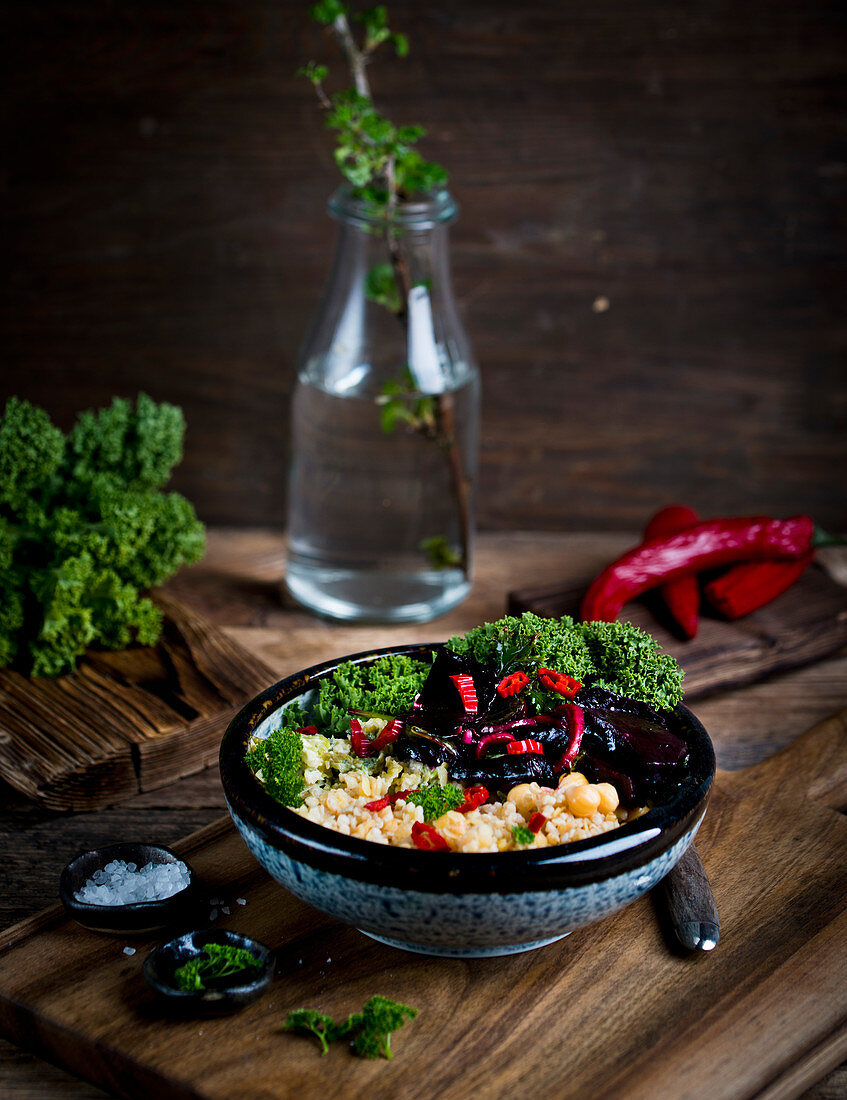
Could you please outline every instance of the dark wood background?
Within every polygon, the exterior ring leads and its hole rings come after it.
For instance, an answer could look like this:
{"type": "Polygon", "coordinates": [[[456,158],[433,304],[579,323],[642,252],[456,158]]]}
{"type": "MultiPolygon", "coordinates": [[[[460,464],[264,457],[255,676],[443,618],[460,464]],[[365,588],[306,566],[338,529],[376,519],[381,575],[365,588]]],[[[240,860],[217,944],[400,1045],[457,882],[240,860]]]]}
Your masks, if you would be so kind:
{"type": "MultiPolygon", "coordinates": [[[[371,71],[377,97],[399,120],[429,125],[428,154],[448,165],[463,213],[453,232],[455,284],[485,383],[480,519],[486,528],[631,528],[670,498],[685,498],[704,512],[809,511],[830,527],[846,527],[847,389],[845,382],[845,186],[847,182],[847,13],[837,0],[659,0],[408,2],[392,4],[395,24],[412,37],[408,61],[386,59],[371,71]]],[[[16,392],[44,405],[67,427],[73,410],[143,390],[184,406],[190,426],[185,462],[175,481],[209,522],[278,525],[284,520],[286,424],[293,358],[327,270],[333,234],[324,203],[336,182],[328,140],[308,86],[292,74],[304,59],[333,49],[308,22],[300,0],[43,0],[4,6],[2,38],[8,53],[3,136],[2,397],[16,392]]]]}

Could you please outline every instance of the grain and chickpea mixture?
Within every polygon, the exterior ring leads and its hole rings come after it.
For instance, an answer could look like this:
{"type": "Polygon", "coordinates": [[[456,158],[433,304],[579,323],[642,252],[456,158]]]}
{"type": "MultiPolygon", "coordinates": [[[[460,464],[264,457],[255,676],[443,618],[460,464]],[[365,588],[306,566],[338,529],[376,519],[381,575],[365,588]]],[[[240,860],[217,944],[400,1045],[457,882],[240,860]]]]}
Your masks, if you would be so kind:
{"type": "MultiPolygon", "coordinates": [[[[454,852],[496,852],[531,846],[539,848],[595,836],[618,826],[629,814],[619,807],[618,793],[610,783],[591,784],[580,772],[564,774],[556,787],[542,787],[536,782],[515,784],[503,800],[493,800],[469,811],[447,810],[430,823],[454,852]],[[546,820],[530,840],[523,832],[539,812],[546,820]]],[[[400,798],[379,808],[368,808],[401,790],[417,790],[434,779],[443,790],[450,782],[444,764],[434,772],[416,762],[402,762],[387,756],[384,769],[374,775],[356,768],[357,759],[350,756],[349,742],[308,735],[302,737],[305,774],[309,784],[303,793],[304,803],[295,811],[311,821],[366,840],[403,847],[415,847],[411,834],[415,823],[424,823],[425,807],[400,798]],[[337,772],[334,766],[347,755],[353,767],[337,772]]],[[[367,735],[374,740],[387,723],[376,718],[362,724],[367,735]]]]}
{"type": "Polygon", "coordinates": [[[682,778],[688,747],[669,730],[666,717],[681,695],[681,672],[648,635],[627,624],[575,624],[572,619],[544,620],[528,614],[479,627],[424,660],[393,654],[368,665],[343,664],[321,681],[307,706],[293,703],[280,712],[280,728],[249,743],[247,761],[268,793],[306,819],[359,839],[407,848],[472,853],[547,847],[598,836],[640,815],[682,778]]]}

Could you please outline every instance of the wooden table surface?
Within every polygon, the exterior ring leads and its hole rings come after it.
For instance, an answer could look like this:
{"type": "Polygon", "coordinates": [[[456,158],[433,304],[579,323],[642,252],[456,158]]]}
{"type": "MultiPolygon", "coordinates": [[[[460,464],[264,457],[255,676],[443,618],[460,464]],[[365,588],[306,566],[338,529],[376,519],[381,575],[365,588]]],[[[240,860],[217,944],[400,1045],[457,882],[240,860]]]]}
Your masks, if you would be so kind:
{"type": "MultiPolygon", "coordinates": [[[[453,612],[429,624],[387,627],[339,625],[321,622],[287,605],[279,593],[284,560],[284,538],[276,532],[219,530],[211,532],[206,559],[171,582],[168,589],[214,621],[283,675],[327,657],[376,645],[439,639],[504,613],[506,592],[511,588],[550,582],[601,566],[633,540],[620,534],[487,534],[479,538],[476,582],[470,598],[453,612]]],[[[64,814],[41,809],[0,784],[0,838],[4,853],[0,885],[0,927],[5,927],[56,901],[58,873],[75,852],[122,839],[149,839],[168,844],[226,812],[216,769],[210,769],[112,808],[89,814],[64,814]]],[[[720,767],[734,769],[762,760],[825,717],[847,706],[847,650],[826,661],[775,677],[763,683],[699,700],[696,710],[713,737],[720,767]]],[[[5,1100],[102,1100],[104,1093],[0,1040],[0,1095],[5,1100]]],[[[832,1072],[803,1097],[807,1100],[834,1100],[847,1095],[847,1063],[832,1072]]],[[[843,561],[833,554],[833,570],[844,581],[843,561]]]]}

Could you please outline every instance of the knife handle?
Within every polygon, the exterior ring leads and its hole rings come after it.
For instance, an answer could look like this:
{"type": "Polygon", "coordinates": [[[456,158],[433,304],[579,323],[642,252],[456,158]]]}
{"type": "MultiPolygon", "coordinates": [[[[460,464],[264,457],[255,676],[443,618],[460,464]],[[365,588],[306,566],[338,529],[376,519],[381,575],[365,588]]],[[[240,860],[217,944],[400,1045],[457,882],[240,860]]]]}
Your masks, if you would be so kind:
{"type": "Polygon", "coordinates": [[[715,901],[706,873],[695,847],[692,843],[682,857],[661,883],[671,921],[678,940],[689,951],[710,951],[718,944],[720,936],[718,912],[715,901]]]}

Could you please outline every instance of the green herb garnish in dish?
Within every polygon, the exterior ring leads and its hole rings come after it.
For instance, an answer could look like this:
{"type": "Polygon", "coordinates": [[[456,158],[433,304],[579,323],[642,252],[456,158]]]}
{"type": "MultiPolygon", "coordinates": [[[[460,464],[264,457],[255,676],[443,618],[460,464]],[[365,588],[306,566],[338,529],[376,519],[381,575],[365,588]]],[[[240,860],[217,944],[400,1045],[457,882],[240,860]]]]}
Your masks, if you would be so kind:
{"type": "Polygon", "coordinates": [[[209,943],[203,948],[205,956],[192,959],[174,971],[174,978],[178,989],[185,991],[201,991],[207,988],[206,983],[212,979],[219,979],[252,969],[261,970],[261,961],[248,950],[227,944],[209,943]]]}
{"type": "Polygon", "coordinates": [[[422,807],[425,821],[430,821],[438,818],[448,811],[457,809],[463,802],[463,790],[456,785],[448,784],[442,787],[435,781],[413,792],[407,798],[408,802],[422,807]]]}
{"type": "Polygon", "coordinates": [[[516,843],[523,845],[530,845],[536,840],[536,834],[526,825],[520,825],[512,827],[512,835],[516,843]]]}

